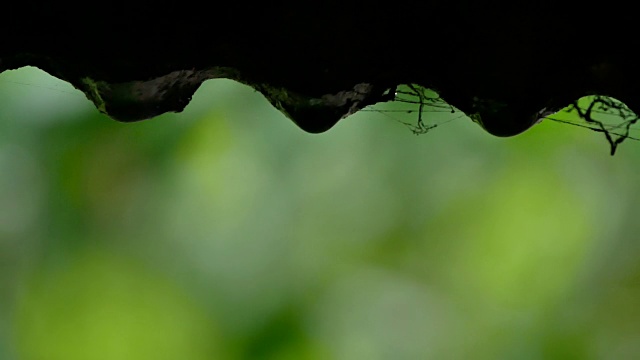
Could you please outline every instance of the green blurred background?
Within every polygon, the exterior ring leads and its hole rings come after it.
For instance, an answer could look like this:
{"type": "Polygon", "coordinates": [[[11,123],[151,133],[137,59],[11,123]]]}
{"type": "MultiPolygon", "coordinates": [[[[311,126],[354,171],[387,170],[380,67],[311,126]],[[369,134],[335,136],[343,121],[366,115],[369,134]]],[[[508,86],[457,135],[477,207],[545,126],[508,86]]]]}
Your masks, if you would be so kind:
{"type": "Polygon", "coordinates": [[[185,111],[134,124],[120,124],[98,113],[81,92],[35,68],[25,68],[0,74],[0,359],[137,359],[640,359],[640,166],[640,142],[627,141],[613,158],[602,134],[546,120],[520,136],[506,139],[491,137],[466,117],[443,123],[425,135],[415,136],[401,121],[415,121],[416,114],[362,112],[342,121],[326,134],[305,134],[249,87],[224,79],[206,81],[185,111]]]}

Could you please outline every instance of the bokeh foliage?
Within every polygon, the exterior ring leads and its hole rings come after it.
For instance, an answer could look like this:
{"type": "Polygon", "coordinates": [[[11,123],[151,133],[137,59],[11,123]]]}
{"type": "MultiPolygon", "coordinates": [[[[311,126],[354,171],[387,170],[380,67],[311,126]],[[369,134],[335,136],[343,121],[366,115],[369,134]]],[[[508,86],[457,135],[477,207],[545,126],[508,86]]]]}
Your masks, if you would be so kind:
{"type": "Polygon", "coordinates": [[[361,112],[321,135],[305,134],[248,87],[224,79],[206,82],[183,113],[165,115],[147,122],[120,124],[100,115],[81,93],[35,69],[26,68],[0,75],[0,359],[604,359],[632,359],[640,356],[640,301],[639,180],[640,143],[628,142],[612,158],[600,134],[546,120],[518,137],[505,139],[489,136],[466,117],[448,122],[419,137],[400,124],[411,121],[416,114],[361,112]]]}

